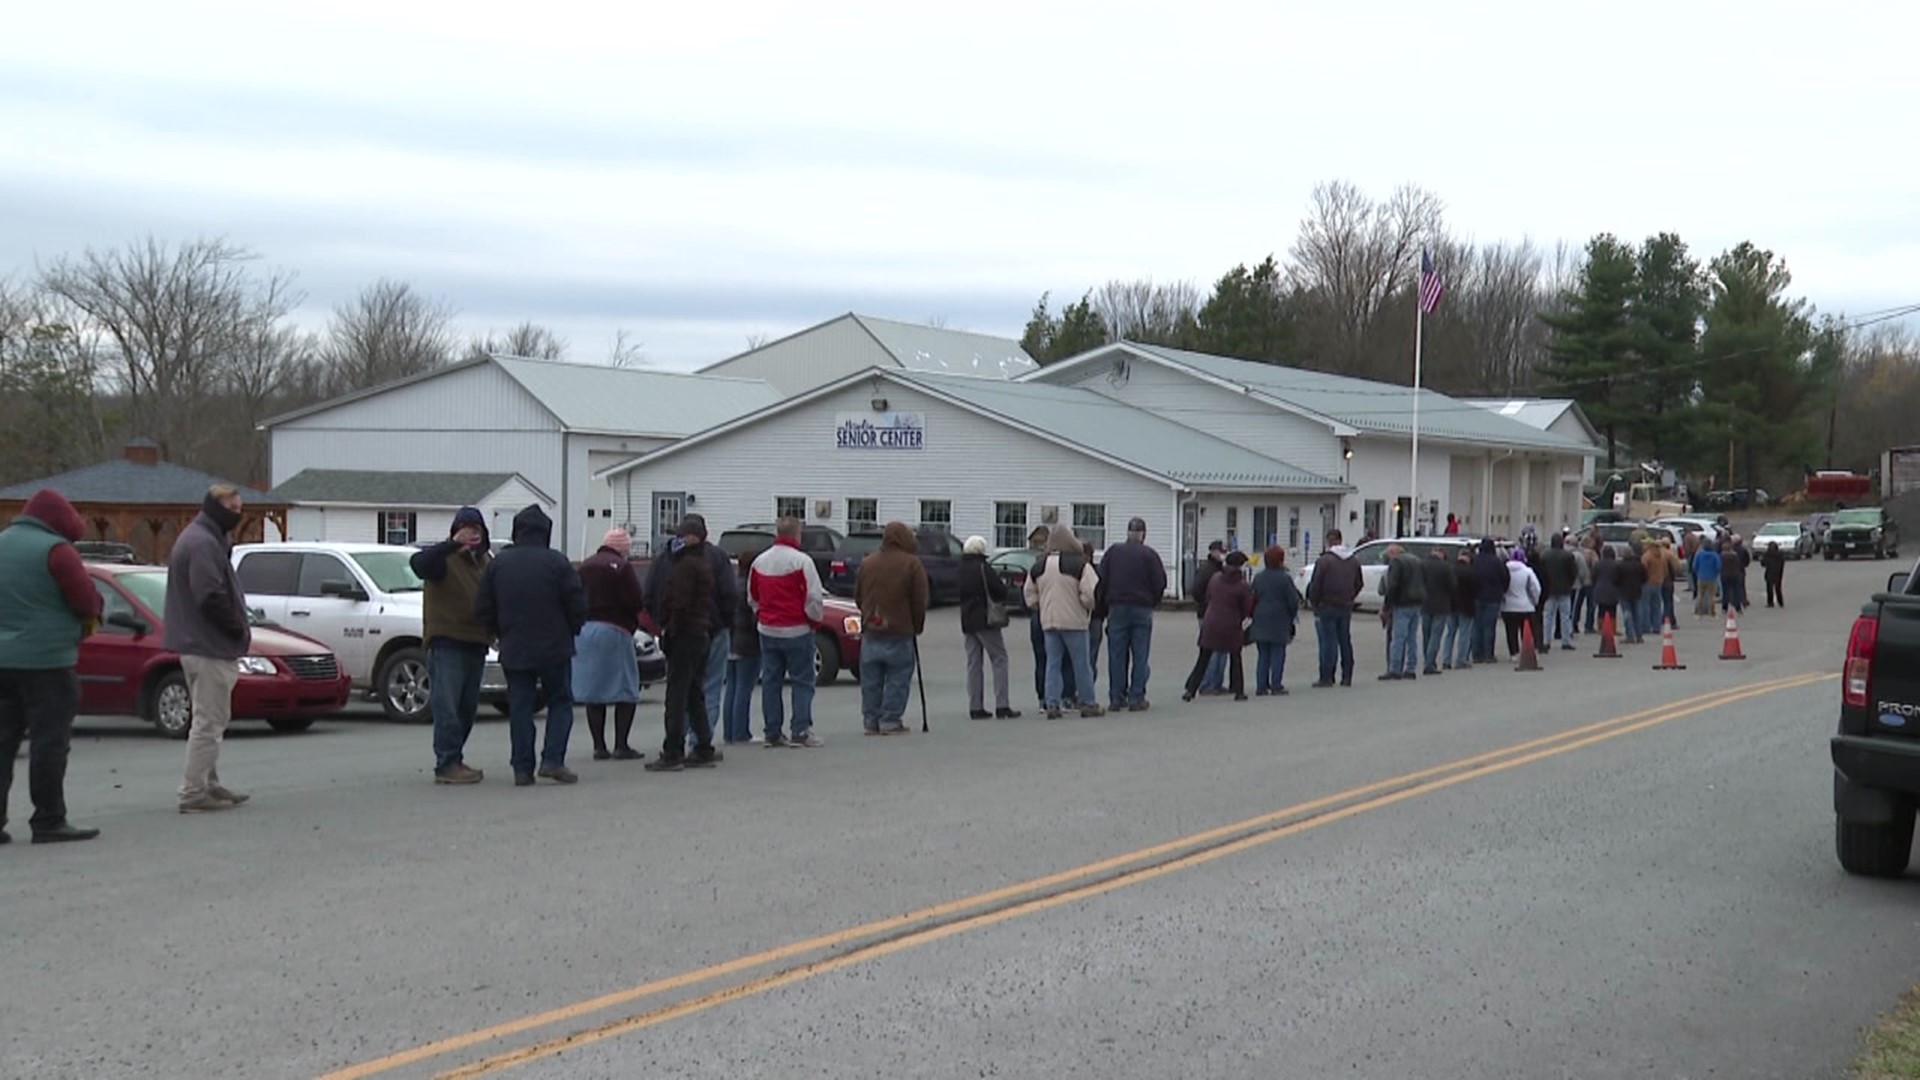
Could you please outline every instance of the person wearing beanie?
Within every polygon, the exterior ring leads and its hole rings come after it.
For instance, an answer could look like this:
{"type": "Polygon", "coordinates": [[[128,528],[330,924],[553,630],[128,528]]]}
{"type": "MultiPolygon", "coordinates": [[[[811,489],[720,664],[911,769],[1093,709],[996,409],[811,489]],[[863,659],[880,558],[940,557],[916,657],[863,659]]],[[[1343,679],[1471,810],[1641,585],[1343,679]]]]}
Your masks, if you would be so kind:
{"type": "Polygon", "coordinates": [[[1004,605],[1010,595],[1006,582],[987,565],[988,545],[982,536],[970,536],[964,544],[957,584],[966,661],[966,679],[970,719],[1017,718],[1021,714],[1010,706],[1009,664],[1003,629],[1008,623],[1004,606],[998,609],[996,620],[993,604],[1004,605]],[[991,663],[996,710],[990,713],[985,708],[985,665],[991,663]]]}
{"type": "Polygon", "coordinates": [[[1154,612],[1167,592],[1168,578],[1164,562],[1156,550],[1146,544],[1147,523],[1137,516],[1129,521],[1125,542],[1108,548],[1097,567],[1106,601],[1106,629],[1109,669],[1109,709],[1114,710],[1146,711],[1149,707],[1147,697],[1154,612]]]}
{"type": "Polygon", "coordinates": [[[483,771],[464,764],[464,751],[478,713],[480,692],[491,636],[474,612],[481,579],[491,559],[491,538],[482,512],[468,505],[455,514],[447,539],[416,552],[410,559],[410,566],[423,583],[423,633],[429,649],[429,690],[435,783],[463,785],[481,782],[483,771]]]}
{"type": "MultiPolygon", "coordinates": [[[[674,535],[682,545],[694,545],[707,561],[709,575],[712,579],[711,604],[707,622],[708,654],[704,663],[700,699],[706,712],[703,718],[688,717],[683,726],[689,740],[685,750],[695,750],[695,734],[703,725],[710,732],[722,729],[727,662],[732,650],[732,628],[740,597],[741,582],[733,561],[718,545],[710,543],[707,523],[701,514],[689,513],[682,519],[674,535]]],[[[645,588],[649,609],[657,625],[664,627],[666,623],[659,605],[665,594],[670,560],[662,558],[654,560],[645,588]]]]}
{"type": "Polygon", "coordinates": [[[28,784],[34,810],[30,820],[33,843],[84,841],[98,836],[99,829],[76,827],[68,819],[63,786],[80,689],[76,669],[80,642],[97,627],[103,603],[73,544],[85,536],[85,524],[70,502],[56,491],[43,488],[28,501],[22,514],[0,533],[0,771],[0,845],[11,839],[4,829],[15,756],[24,737],[29,743],[28,784]]]}
{"type": "Polygon", "coordinates": [[[514,515],[510,544],[485,567],[475,604],[475,614],[498,643],[499,659],[508,683],[509,730],[515,786],[533,786],[537,776],[563,784],[577,783],[578,777],[565,763],[573,721],[572,663],[574,643],[586,620],[586,599],[579,574],[565,554],[551,547],[552,521],[538,505],[529,505],[514,515]],[[540,700],[545,699],[545,733],[536,771],[536,732],[534,716],[540,700]]]}
{"type": "Polygon", "coordinates": [[[596,760],[639,760],[644,756],[628,744],[641,691],[633,641],[644,605],[641,583],[629,560],[632,538],[623,528],[609,529],[597,550],[580,564],[579,573],[586,596],[586,622],[576,637],[572,671],[574,699],[584,706],[596,760]],[[610,749],[606,740],[607,709],[611,704],[614,714],[614,746],[610,749]]]}
{"type": "Polygon", "coordinates": [[[677,772],[688,767],[709,768],[721,761],[723,754],[715,748],[705,695],[711,641],[715,633],[730,626],[731,608],[724,623],[715,618],[714,597],[721,580],[735,577],[730,563],[722,556],[720,574],[715,574],[703,520],[689,514],[661,562],[666,566],[660,590],[650,601],[662,633],[662,645],[668,664],[664,714],[665,735],[660,756],[642,767],[651,772],[677,772]]]}
{"type": "Polygon", "coordinates": [[[170,553],[163,619],[165,648],[179,654],[190,697],[191,718],[179,804],[180,813],[222,811],[245,801],[247,797],[221,786],[217,766],[220,746],[231,717],[231,696],[238,679],[237,661],[252,644],[244,595],[231,561],[232,535],[242,523],[243,498],[234,486],[216,483],[205,496],[200,514],[179,534],[170,553]]]}
{"type": "Polygon", "coordinates": [[[1225,655],[1229,667],[1228,688],[1236,701],[1247,701],[1244,682],[1243,651],[1248,621],[1254,610],[1254,596],[1242,572],[1249,561],[1244,553],[1236,551],[1227,556],[1218,572],[1210,576],[1207,599],[1207,613],[1202,622],[1199,641],[1199,654],[1188,678],[1181,700],[1191,702],[1198,693],[1210,662],[1215,655],[1225,655]]]}

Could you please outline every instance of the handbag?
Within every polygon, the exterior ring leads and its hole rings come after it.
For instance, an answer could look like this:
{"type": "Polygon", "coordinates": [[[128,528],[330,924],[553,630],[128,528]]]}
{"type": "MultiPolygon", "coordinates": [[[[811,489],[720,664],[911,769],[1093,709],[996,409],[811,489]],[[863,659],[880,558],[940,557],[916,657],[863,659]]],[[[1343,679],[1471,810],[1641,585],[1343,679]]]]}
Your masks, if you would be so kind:
{"type": "Polygon", "coordinates": [[[1011,617],[1005,601],[994,600],[991,596],[986,577],[987,571],[983,563],[980,569],[986,604],[985,622],[988,628],[999,629],[1010,626],[1011,617]]]}

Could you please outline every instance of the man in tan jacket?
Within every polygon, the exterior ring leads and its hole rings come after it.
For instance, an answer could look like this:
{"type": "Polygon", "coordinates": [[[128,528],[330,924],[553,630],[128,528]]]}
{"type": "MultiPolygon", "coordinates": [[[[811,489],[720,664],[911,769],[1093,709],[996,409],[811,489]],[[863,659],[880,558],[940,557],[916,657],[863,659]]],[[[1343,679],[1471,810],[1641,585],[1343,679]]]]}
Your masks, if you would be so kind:
{"type": "MultiPolygon", "coordinates": [[[[1046,646],[1045,708],[1048,719],[1058,719],[1062,715],[1063,663],[1071,662],[1076,687],[1094,686],[1089,656],[1089,628],[1096,599],[1097,573],[1071,529],[1056,523],[1049,536],[1046,557],[1035,563],[1023,590],[1028,606],[1038,612],[1046,646]]],[[[1106,712],[1090,695],[1082,695],[1082,717],[1098,717],[1106,712]]]]}
{"type": "Polygon", "coordinates": [[[1647,584],[1642,599],[1642,617],[1636,624],[1643,628],[1663,626],[1674,620],[1674,603],[1675,583],[1684,566],[1672,550],[1669,538],[1662,536],[1649,541],[1643,548],[1641,560],[1646,573],[1647,584]]]}
{"type": "Polygon", "coordinates": [[[867,735],[907,734],[903,720],[909,699],[917,654],[916,639],[924,630],[930,592],[927,574],[917,555],[915,531],[896,520],[885,527],[881,548],[863,560],[856,577],[856,599],[862,618],[861,666],[862,724],[867,735]]]}

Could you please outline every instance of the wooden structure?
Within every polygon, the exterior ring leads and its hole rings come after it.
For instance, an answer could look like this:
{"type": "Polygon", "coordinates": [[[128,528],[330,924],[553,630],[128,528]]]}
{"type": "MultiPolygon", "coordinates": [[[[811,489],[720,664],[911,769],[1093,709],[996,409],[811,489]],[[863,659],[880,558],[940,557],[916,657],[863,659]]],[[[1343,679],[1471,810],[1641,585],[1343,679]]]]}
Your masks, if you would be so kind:
{"type": "MultiPolygon", "coordinates": [[[[138,438],[127,444],[120,458],[49,477],[0,488],[0,521],[11,521],[38,490],[50,488],[66,496],[89,526],[88,540],[128,543],[142,562],[165,563],[175,538],[199,513],[207,490],[217,483],[230,483],[212,475],[160,460],[160,446],[149,439],[138,438]]],[[[235,483],[245,504],[236,542],[257,542],[266,539],[269,524],[280,540],[287,538],[287,502],[276,497],[235,483]]]]}

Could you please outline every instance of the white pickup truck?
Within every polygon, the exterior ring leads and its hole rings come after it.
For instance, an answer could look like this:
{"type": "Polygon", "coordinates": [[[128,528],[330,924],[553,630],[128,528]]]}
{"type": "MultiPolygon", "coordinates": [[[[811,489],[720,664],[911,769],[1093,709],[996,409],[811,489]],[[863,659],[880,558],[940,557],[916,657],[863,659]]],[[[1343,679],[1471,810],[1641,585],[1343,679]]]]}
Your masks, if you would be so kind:
{"type": "MultiPolygon", "coordinates": [[[[249,605],[262,611],[267,621],[299,632],[331,647],[357,690],[371,693],[391,720],[406,722],[430,721],[427,656],[422,636],[422,583],[409,566],[415,548],[375,544],[287,542],[237,545],[231,555],[249,605]]],[[[482,685],[482,700],[504,702],[506,684],[495,655],[490,650],[482,685]]]]}

